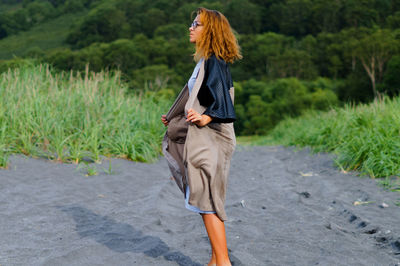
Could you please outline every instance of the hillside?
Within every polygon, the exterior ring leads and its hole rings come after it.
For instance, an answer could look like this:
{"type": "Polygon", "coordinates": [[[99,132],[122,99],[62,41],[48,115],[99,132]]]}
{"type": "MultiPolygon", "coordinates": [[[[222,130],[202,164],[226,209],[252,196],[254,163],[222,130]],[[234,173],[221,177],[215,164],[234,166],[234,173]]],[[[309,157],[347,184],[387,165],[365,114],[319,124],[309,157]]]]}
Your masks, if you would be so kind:
{"type": "Polygon", "coordinates": [[[20,57],[24,56],[35,55],[35,56],[42,55],[49,50],[57,48],[67,48],[71,46],[67,44],[66,45],[65,40],[68,34],[70,27],[79,19],[87,14],[87,11],[73,14],[66,14],[51,20],[42,23],[35,26],[28,31],[20,32],[0,40],[0,60],[10,59],[16,56],[20,57]]]}

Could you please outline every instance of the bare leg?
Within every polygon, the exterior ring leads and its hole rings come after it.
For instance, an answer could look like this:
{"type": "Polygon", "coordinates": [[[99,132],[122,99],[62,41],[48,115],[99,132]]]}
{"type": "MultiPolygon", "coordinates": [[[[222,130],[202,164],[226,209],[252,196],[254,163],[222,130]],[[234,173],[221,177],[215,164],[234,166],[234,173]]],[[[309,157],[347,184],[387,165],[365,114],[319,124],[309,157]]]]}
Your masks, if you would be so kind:
{"type": "Polygon", "coordinates": [[[210,260],[208,264],[208,266],[214,266],[218,265],[216,263],[216,255],[213,247],[212,246],[211,244],[212,251],[212,255],[210,260]]]}
{"type": "Polygon", "coordinates": [[[207,231],[211,244],[213,252],[213,255],[210,261],[209,265],[216,264],[218,266],[232,266],[229,259],[226,238],[224,222],[220,220],[216,214],[202,214],[203,221],[207,231]],[[213,260],[213,257],[215,257],[215,263],[213,260]]]}

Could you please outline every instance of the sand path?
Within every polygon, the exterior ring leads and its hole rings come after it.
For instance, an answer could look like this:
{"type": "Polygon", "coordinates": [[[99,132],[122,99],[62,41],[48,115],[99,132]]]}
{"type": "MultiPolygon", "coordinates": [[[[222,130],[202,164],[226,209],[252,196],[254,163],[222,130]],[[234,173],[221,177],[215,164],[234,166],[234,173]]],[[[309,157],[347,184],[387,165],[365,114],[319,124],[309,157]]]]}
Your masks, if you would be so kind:
{"type": "MultiPolygon", "coordinates": [[[[153,164],[134,163],[126,160],[112,159],[112,175],[105,173],[109,165],[109,161],[94,165],[100,175],[86,177],[76,165],[55,163],[44,160],[13,156],[9,170],[0,170],[0,265],[180,265],[205,265],[210,255],[208,240],[200,216],[185,209],[182,195],[172,180],[164,158],[153,164]]],[[[234,265],[400,265],[400,208],[394,204],[400,197],[399,193],[385,191],[375,180],[342,173],[335,168],[331,156],[326,154],[312,155],[306,150],[296,152],[292,149],[280,147],[238,147],[233,159],[228,187],[226,208],[229,219],[226,223],[229,249],[234,265]],[[353,201],[372,201],[368,204],[354,206],[353,201]],[[385,208],[379,207],[383,202],[389,205],[385,208]]]]}

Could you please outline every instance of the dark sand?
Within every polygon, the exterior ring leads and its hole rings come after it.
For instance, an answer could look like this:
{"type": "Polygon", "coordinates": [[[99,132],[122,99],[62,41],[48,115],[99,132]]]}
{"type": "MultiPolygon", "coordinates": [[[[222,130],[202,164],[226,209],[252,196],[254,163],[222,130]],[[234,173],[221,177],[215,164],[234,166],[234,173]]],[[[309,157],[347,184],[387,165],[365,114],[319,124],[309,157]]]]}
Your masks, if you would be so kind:
{"type": "MultiPolygon", "coordinates": [[[[0,265],[193,265],[204,265],[209,259],[210,251],[207,237],[200,216],[185,209],[182,195],[172,180],[164,158],[154,164],[145,164],[116,159],[112,160],[113,175],[106,174],[102,168],[109,168],[107,159],[101,164],[92,164],[100,171],[99,175],[86,177],[76,165],[55,163],[44,160],[15,156],[11,158],[10,170],[0,170],[0,265]]],[[[229,219],[226,223],[229,249],[234,265],[400,265],[400,208],[394,204],[400,197],[399,193],[389,192],[378,186],[375,180],[341,172],[333,166],[332,156],[324,154],[312,155],[306,150],[296,152],[292,149],[279,147],[238,147],[233,159],[228,189],[226,208],[229,219]],[[372,203],[355,206],[353,201],[373,201],[372,203]],[[378,207],[383,202],[389,205],[385,208],[378,207]]]]}

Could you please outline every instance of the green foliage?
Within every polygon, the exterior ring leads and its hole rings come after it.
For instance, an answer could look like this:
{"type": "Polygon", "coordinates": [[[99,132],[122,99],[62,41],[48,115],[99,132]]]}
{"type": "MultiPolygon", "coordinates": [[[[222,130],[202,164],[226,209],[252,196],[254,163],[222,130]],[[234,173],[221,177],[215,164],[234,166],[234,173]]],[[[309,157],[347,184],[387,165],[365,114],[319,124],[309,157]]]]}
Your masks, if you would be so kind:
{"type": "Polygon", "coordinates": [[[169,23],[171,24],[162,25],[156,28],[155,33],[154,31],[154,36],[158,37],[162,37],[166,40],[177,39],[182,39],[187,37],[188,33],[188,31],[187,26],[181,24],[173,23],[169,23]]]}
{"type": "MultiPolygon", "coordinates": [[[[261,28],[261,11],[258,5],[254,4],[247,0],[232,0],[227,4],[226,8],[225,15],[230,19],[232,27],[237,30],[237,32],[245,34],[252,34],[259,33],[261,28]]],[[[218,9],[222,11],[224,10],[218,9]]]]}
{"type": "Polygon", "coordinates": [[[81,48],[89,45],[95,42],[111,42],[125,35],[129,29],[126,27],[128,26],[124,12],[115,7],[115,5],[110,2],[105,2],[105,3],[90,11],[81,23],[79,27],[72,32],[67,38],[67,42],[81,48]]]}
{"type": "Polygon", "coordinates": [[[0,0],[0,5],[10,5],[15,4],[13,5],[17,4],[19,5],[22,1],[23,0],[0,0]]]}
{"type": "Polygon", "coordinates": [[[400,91],[397,79],[400,34],[398,27],[400,7],[399,1],[383,0],[359,0],[340,1],[318,0],[265,0],[200,1],[166,0],[147,1],[137,0],[34,0],[14,1],[1,0],[0,8],[0,59],[13,59],[9,62],[0,62],[0,71],[5,71],[9,66],[15,67],[20,59],[14,57],[35,58],[37,62],[48,62],[60,71],[64,70],[85,71],[87,64],[91,70],[99,72],[105,69],[122,71],[121,77],[133,91],[148,89],[145,94],[163,98],[173,98],[191,75],[194,65],[192,55],[195,47],[188,42],[188,28],[194,16],[193,12],[200,6],[223,11],[236,31],[242,49],[243,59],[233,64],[231,69],[236,89],[237,133],[242,134],[265,134],[286,116],[299,116],[307,109],[323,110],[342,101],[368,102],[382,92],[394,96],[400,91]]]}
{"type": "Polygon", "coordinates": [[[104,56],[105,64],[109,66],[114,66],[126,73],[127,73],[133,69],[137,69],[146,65],[146,55],[138,44],[138,42],[123,39],[119,39],[108,46],[104,46],[104,56]]]}
{"type": "Polygon", "coordinates": [[[273,126],[271,122],[271,117],[269,116],[271,113],[271,109],[270,105],[263,101],[259,95],[251,95],[246,105],[246,115],[248,119],[244,123],[244,128],[243,132],[245,135],[256,134],[265,134],[268,130],[272,128],[273,126]]]}
{"type": "Polygon", "coordinates": [[[1,33],[0,37],[3,38],[16,33],[22,30],[26,30],[30,28],[32,26],[28,18],[28,11],[25,9],[16,9],[18,10],[7,13],[0,13],[0,25],[1,33]]]}
{"type": "Polygon", "coordinates": [[[146,90],[155,91],[166,88],[171,87],[176,88],[175,92],[178,93],[178,89],[183,83],[182,78],[175,73],[172,69],[170,69],[165,65],[152,65],[133,71],[132,76],[132,81],[130,86],[138,90],[145,88],[146,90]]]}
{"type": "Polygon", "coordinates": [[[300,118],[294,119],[288,119],[279,124],[271,133],[271,137],[276,141],[284,145],[311,146],[316,152],[323,151],[334,152],[337,156],[336,162],[343,170],[356,170],[373,177],[382,177],[400,174],[400,141],[399,137],[400,119],[400,98],[395,98],[392,100],[388,98],[383,98],[367,105],[360,105],[355,107],[352,105],[347,105],[342,109],[337,108],[325,113],[317,112],[308,112],[300,118]]]}
{"type": "Polygon", "coordinates": [[[295,117],[301,115],[306,109],[325,110],[338,104],[338,100],[335,91],[337,84],[329,80],[321,78],[314,81],[302,82],[295,78],[288,78],[286,79],[280,79],[267,83],[251,80],[235,85],[237,98],[235,105],[239,122],[235,124],[236,129],[239,134],[247,135],[258,134],[265,134],[275,127],[276,124],[287,117],[295,117]]]}
{"type": "Polygon", "coordinates": [[[81,171],[79,170],[84,169],[83,174],[87,177],[91,176],[95,176],[99,174],[98,170],[96,166],[88,163],[89,162],[82,162],[84,163],[79,163],[79,164],[76,170],[81,171]]]}
{"type": "Polygon", "coordinates": [[[336,1],[314,1],[311,13],[310,19],[313,24],[310,29],[313,34],[316,34],[320,32],[338,32],[340,28],[341,21],[339,15],[341,11],[342,7],[342,2],[336,1]]]}
{"type": "Polygon", "coordinates": [[[46,20],[55,16],[55,9],[49,2],[45,1],[44,2],[34,1],[36,2],[29,3],[26,7],[28,14],[27,20],[29,20],[32,24],[36,24],[46,20]]]}
{"type": "Polygon", "coordinates": [[[80,13],[63,15],[53,20],[44,22],[39,25],[32,27],[30,31],[22,32],[16,34],[0,40],[0,59],[10,59],[14,56],[26,56],[31,48],[36,47],[45,52],[45,53],[52,49],[68,46],[63,42],[68,34],[68,30],[74,20],[86,14],[86,12],[82,12],[80,13]]]}
{"type": "Polygon", "coordinates": [[[326,110],[328,107],[333,106],[337,104],[337,98],[336,94],[332,91],[328,90],[317,89],[316,91],[311,94],[311,109],[320,110],[326,110]]]}
{"type": "Polygon", "coordinates": [[[62,9],[63,11],[63,13],[75,13],[80,11],[85,8],[85,4],[83,1],[79,0],[66,0],[62,9]]]}
{"type": "MultiPolygon", "coordinates": [[[[241,38],[241,43],[244,59],[240,66],[244,75],[246,75],[241,78],[246,79],[251,76],[260,77],[276,78],[295,77],[299,78],[312,79],[316,77],[317,71],[309,53],[299,48],[294,38],[270,32],[262,34],[245,36],[241,38]],[[254,68],[255,65],[259,66],[258,68],[254,68]]],[[[309,37],[309,42],[313,43],[313,37],[309,37]]],[[[306,47],[306,49],[312,49],[312,47],[306,47]]]]}
{"type": "Polygon", "coordinates": [[[392,57],[389,61],[387,65],[387,69],[384,76],[384,80],[382,88],[380,90],[383,92],[393,96],[394,95],[399,95],[400,91],[400,74],[399,76],[400,70],[400,55],[399,55],[392,57]]]}
{"type": "Polygon", "coordinates": [[[106,72],[94,73],[86,70],[83,74],[72,72],[63,72],[55,74],[46,64],[38,66],[27,66],[1,73],[0,80],[0,166],[4,167],[4,163],[9,153],[21,153],[33,156],[37,156],[65,162],[78,162],[88,158],[94,161],[99,160],[101,155],[125,158],[137,161],[154,161],[160,153],[160,146],[163,133],[165,129],[160,120],[160,114],[166,111],[170,102],[163,99],[154,99],[151,95],[127,94],[127,86],[120,82],[120,72],[112,73],[106,72]]]}
{"type": "Polygon", "coordinates": [[[386,19],[386,23],[389,28],[396,29],[400,28],[400,11],[398,11],[392,15],[388,16],[386,19]]]}
{"type": "Polygon", "coordinates": [[[0,39],[4,38],[10,35],[15,34],[21,31],[29,29],[33,26],[55,17],[59,15],[58,11],[55,8],[50,2],[46,1],[24,1],[22,9],[18,4],[16,8],[12,8],[7,11],[3,13],[0,10],[0,39]]]}
{"type": "Polygon", "coordinates": [[[27,67],[31,67],[36,63],[32,60],[30,60],[19,58],[13,58],[15,59],[3,61],[5,60],[0,60],[0,73],[5,72],[6,72],[10,69],[22,68],[27,67]]]}
{"type": "MultiPolygon", "coordinates": [[[[114,1],[104,1],[91,10],[88,16],[81,20],[72,30],[67,39],[67,42],[77,48],[82,48],[96,42],[111,42],[119,38],[131,38],[138,34],[143,34],[148,37],[153,37],[157,29],[163,26],[174,25],[178,25],[176,29],[168,27],[157,31],[158,36],[162,36],[169,40],[172,37],[163,35],[170,32],[176,36],[182,38],[183,27],[185,30],[185,38],[187,38],[187,31],[191,20],[190,16],[193,11],[195,11],[199,4],[186,3],[179,1],[156,1],[151,4],[147,4],[143,1],[131,0],[127,1],[123,0],[116,0],[114,1]]],[[[212,9],[214,7],[219,9],[223,6],[219,3],[213,4],[208,3],[204,5],[212,9]]]]}
{"type": "Polygon", "coordinates": [[[347,25],[354,27],[363,26],[369,27],[378,22],[378,18],[379,14],[375,8],[375,4],[378,0],[365,0],[361,1],[353,0],[344,1],[343,6],[343,18],[347,25]]]}
{"type": "Polygon", "coordinates": [[[157,8],[149,8],[151,9],[147,10],[143,16],[143,18],[145,22],[142,27],[143,29],[143,33],[150,37],[152,36],[154,31],[158,26],[162,25],[167,21],[167,17],[165,13],[161,10],[157,8]]]}
{"type": "Polygon", "coordinates": [[[375,28],[371,30],[365,30],[366,34],[357,40],[352,40],[349,49],[354,50],[354,56],[360,60],[364,69],[370,78],[374,95],[377,96],[376,82],[381,82],[383,77],[385,64],[395,53],[399,51],[400,42],[391,30],[375,28]]]}
{"type": "Polygon", "coordinates": [[[171,16],[171,22],[177,23],[190,27],[190,25],[191,21],[195,18],[195,14],[193,13],[200,5],[196,3],[188,2],[190,1],[185,1],[182,5],[178,6],[177,7],[175,11],[171,13],[169,13],[171,16]]]}
{"type": "Polygon", "coordinates": [[[40,47],[36,46],[33,46],[27,50],[23,55],[26,58],[33,58],[38,59],[43,57],[44,55],[45,57],[45,53],[40,47]]]}
{"type": "Polygon", "coordinates": [[[287,35],[296,36],[303,36],[310,32],[311,21],[312,11],[312,2],[309,0],[288,0],[278,4],[274,4],[271,8],[272,12],[274,15],[272,19],[276,21],[279,26],[280,32],[287,35]]]}
{"type": "Polygon", "coordinates": [[[151,87],[155,87],[146,82],[153,83],[156,79],[159,84],[169,86],[173,86],[175,91],[182,87],[184,82],[179,74],[184,73],[189,76],[193,68],[194,64],[191,58],[187,56],[190,52],[188,44],[182,44],[178,41],[172,40],[168,42],[162,38],[149,39],[143,35],[138,35],[132,40],[124,39],[120,39],[111,43],[96,43],[83,49],[75,51],[68,49],[61,49],[55,50],[45,56],[45,61],[50,62],[57,68],[61,70],[84,70],[88,62],[90,62],[90,68],[98,72],[105,67],[123,71],[124,77],[130,80],[130,86],[137,88],[142,88],[145,83],[151,87]],[[168,66],[175,64],[177,66],[172,69],[168,66]],[[160,69],[159,65],[163,65],[160,69]]]}
{"type": "Polygon", "coordinates": [[[111,175],[115,173],[115,171],[112,166],[111,158],[107,159],[109,160],[109,163],[108,168],[104,168],[103,166],[103,170],[106,174],[111,175]]]}

